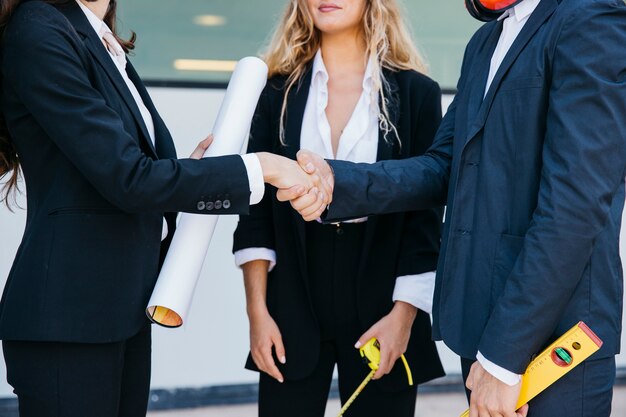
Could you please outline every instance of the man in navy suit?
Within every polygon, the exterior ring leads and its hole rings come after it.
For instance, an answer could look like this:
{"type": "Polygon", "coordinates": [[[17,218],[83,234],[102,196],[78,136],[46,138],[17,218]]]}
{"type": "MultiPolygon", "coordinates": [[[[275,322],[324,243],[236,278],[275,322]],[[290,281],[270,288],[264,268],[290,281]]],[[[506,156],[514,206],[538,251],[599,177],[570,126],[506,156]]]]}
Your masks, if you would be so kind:
{"type": "MultiPolygon", "coordinates": [[[[467,387],[471,390],[470,416],[516,416],[515,406],[520,390],[519,379],[534,355],[582,319],[605,342],[598,352],[524,407],[516,415],[548,417],[562,415],[609,417],[615,372],[615,355],[619,353],[623,286],[619,247],[619,234],[625,194],[626,145],[626,3],[622,0],[521,0],[507,2],[503,9],[489,9],[493,1],[466,1],[471,14],[484,20],[493,19],[478,30],[467,45],[456,96],[442,123],[431,149],[423,156],[407,160],[385,161],[370,165],[329,160],[330,167],[316,155],[304,152],[298,156],[302,167],[335,179],[334,198],[323,218],[327,221],[448,204],[433,307],[434,337],[443,340],[460,356],[467,387]]],[[[326,208],[309,195],[292,200],[292,204],[309,221],[326,208]]],[[[289,192],[280,192],[279,199],[291,199],[289,192]]]]}

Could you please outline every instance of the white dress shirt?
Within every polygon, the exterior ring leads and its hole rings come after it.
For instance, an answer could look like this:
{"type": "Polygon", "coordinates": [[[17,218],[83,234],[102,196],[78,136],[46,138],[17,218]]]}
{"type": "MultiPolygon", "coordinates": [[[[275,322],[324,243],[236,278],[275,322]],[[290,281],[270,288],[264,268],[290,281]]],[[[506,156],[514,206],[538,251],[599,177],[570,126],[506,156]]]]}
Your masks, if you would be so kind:
{"type": "MultiPolygon", "coordinates": [[[[379,109],[377,92],[373,90],[371,63],[367,66],[362,84],[362,93],[348,122],[341,134],[337,151],[337,155],[333,155],[330,125],[325,112],[328,102],[328,84],[329,76],[323,61],[321,51],[318,51],[313,62],[311,84],[301,126],[300,148],[312,151],[327,159],[339,159],[354,162],[372,163],[376,162],[379,136],[379,128],[378,121],[379,109]]],[[[392,300],[406,302],[430,314],[432,306],[435,278],[434,271],[422,274],[397,277],[392,300]]],[[[248,248],[235,252],[235,260],[237,267],[254,260],[266,260],[270,262],[269,271],[276,265],[276,252],[267,248],[248,248]]],[[[355,221],[358,222],[368,221],[366,217],[355,221]]]]}
{"type": "MultiPolygon", "coordinates": [[[[93,12],[79,0],[76,0],[92,27],[102,41],[115,65],[129,90],[139,110],[153,145],[155,145],[155,132],[153,119],[134,83],[130,79],[126,71],[126,55],[122,47],[115,38],[110,28],[93,12]]],[[[251,189],[250,204],[255,204],[261,201],[265,190],[262,170],[257,156],[253,154],[242,156],[243,161],[246,168],[251,189]]],[[[164,219],[162,229],[162,240],[166,239],[168,232],[168,228],[167,223],[164,219]]]]}
{"type": "MultiPolygon", "coordinates": [[[[538,5],[541,0],[524,0],[516,6],[505,11],[499,20],[504,20],[503,25],[502,32],[495,50],[491,58],[490,69],[485,89],[484,96],[486,95],[496,74],[506,55],[532,13],[538,5]]],[[[521,376],[501,367],[490,361],[479,352],[477,352],[477,359],[484,369],[492,375],[508,385],[513,386],[520,382],[521,376]]]]}

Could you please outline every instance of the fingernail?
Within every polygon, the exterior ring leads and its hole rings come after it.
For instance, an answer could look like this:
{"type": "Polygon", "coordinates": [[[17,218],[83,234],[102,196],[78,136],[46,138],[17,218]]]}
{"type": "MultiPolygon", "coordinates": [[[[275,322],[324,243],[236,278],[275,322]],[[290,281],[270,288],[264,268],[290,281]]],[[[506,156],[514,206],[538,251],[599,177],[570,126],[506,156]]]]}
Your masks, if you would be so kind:
{"type": "Polygon", "coordinates": [[[283,364],[287,363],[286,362],[286,358],[287,357],[283,356],[280,358],[280,362],[283,364]]]}
{"type": "Polygon", "coordinates": [[[354,345],[357,349],[361,347],[361,345],[362,345],[360,341],[357,341],[355,345],[354,345]]]}
{"type": "Polygon", "coordinates": [[[322,192],[320,192],[318,197],[320,200],[324,200],[324,193],[322,192]]]}
{"type": "Polygon", "coordinates": [[[307,171],[309,171],[309,172],[314,170],[315,168],[313,164],[312,163],[308,163],[306,166],[307,171]]]}
{"type": "Polygon", "coordinates": [[[279,381],[277,382],[283,383],[284,381],[282,378],[277,380],[279,381]]]}

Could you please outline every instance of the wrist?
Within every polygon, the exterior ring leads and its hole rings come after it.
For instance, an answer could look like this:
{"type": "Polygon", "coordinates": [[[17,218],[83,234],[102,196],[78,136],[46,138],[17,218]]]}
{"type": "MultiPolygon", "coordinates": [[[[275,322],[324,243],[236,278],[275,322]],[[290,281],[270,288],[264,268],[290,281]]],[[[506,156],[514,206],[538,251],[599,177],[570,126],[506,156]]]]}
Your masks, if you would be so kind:
{"type": "Polygon", "coordinates": [[[256,300],[252,301],[249,301],[246,308],[248,317],[251,319],[264,316],[269,314],[265,300],[256,300]]]}
{"type": "Polygon", "coordinates": [[[414,320],[417,314],[418,310],[415,306],[403,301],[395,301],[392,310],[392,314],[396,314],[401,316],[412,321],[414,320]]]}
{"type": "Polygon", "coordinates": [[[503,383],[509,386],[513,386],[518,384],[521,380],[521,375],[515,373],[491,361],[484,356],[479,350],[477,353],[477,360],[481,367],[489,374],[503,383]]]}
{"type": "Polygon", "coordinates": [[[259,152],[255,154],[259,160],[263,174],[264,182],[269,183],[273,183],[276,179],[279,171],[276,166],[276,159],[274,155],[270,153],[266,152],[259,152]]]}

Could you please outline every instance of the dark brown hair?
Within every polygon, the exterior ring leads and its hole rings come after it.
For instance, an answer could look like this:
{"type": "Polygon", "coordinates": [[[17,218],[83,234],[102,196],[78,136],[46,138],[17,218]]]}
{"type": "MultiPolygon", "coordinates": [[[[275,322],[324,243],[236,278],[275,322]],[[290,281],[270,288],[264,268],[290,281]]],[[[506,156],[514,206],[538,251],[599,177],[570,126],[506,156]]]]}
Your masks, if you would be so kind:
{"type": "MultiPolygon", "coordinates": [[[[20,170],[19,158],[13,145],[6,125],[6,121],[2,112],[0,110],[0,180],[4,180],[7,175],[10,176],[0,189],[0,200],[9,206],[9,197],[17,190],[17,186],[20,170]]],[[[134,49],[134,45],[136,38],[136,34],[132,31],[130,39],[126,40],[122,39],[117,35],[116,28],[116,16],[117,0],[110,0],[109,8],[103,20],[113,32],[126,53],[134,49]]],[[[12,14],[16,9],[24,0],[0,0],[0,49],[4,31],[11,18],[12,14]]],[[[76,0],[42,0],[47,3],[57,5],[66,5],[74,2],[76,0]]]]}

